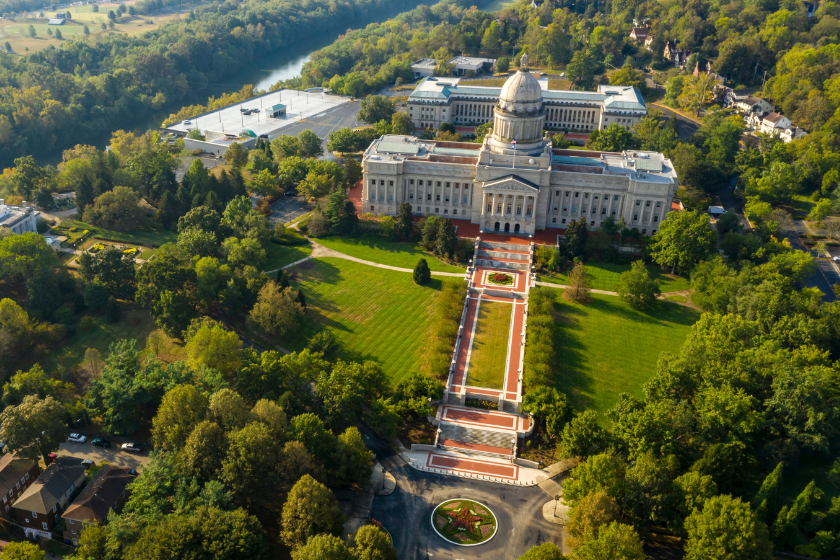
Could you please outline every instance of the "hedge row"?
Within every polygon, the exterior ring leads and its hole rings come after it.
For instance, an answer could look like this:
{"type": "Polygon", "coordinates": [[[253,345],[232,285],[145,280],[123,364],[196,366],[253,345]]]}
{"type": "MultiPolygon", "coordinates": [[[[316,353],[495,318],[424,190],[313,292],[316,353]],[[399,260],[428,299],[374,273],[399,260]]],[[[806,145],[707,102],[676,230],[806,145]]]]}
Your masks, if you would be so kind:
{"type": "Polygon", "coordinates": [[[455,343],[460,323],[467,291],[466,284],[447,282],[443,286],[436,305],[424,354],[423,368],[425,373],[434,377],[446,379],[448,375],[455,343]]]}
{"type": "Polygon", "coordinates": [[[552,386],[554,382],[554,365],[556,360],[554,306],[555,302],[553,288],[536,287],[530,290],[528,304],[528,310],[524,364],[524,383],[531,388],[541,385],[552,386]]]}

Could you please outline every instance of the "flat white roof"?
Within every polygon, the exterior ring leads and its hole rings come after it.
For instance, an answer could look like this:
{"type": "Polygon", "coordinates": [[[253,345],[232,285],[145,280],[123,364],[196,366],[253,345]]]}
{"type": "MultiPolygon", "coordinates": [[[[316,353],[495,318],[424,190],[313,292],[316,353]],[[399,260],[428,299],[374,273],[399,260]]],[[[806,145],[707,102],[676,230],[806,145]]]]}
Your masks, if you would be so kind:
{"type": "Polygon", "coordinates": [[[282,129],[292,125],[308,117],[312,117],[331,109],[349,102],[350,98],[321,93],[308,93],[303,91],[284,89],[253,98],[216,111],[188,119],[191,124],[183,124],[187,121],[172,124],[164,129],[185,133],[191,129],[197,128],[205,135],[210,132],[239,135],[244,131],[250,131],[257,135],[267,134],[272,139],[282,134],[282,129]],[[282,103],[286,108],[286,114],[278,118],[270,117],[265,114],[274,106],[282,103]],[[259,108],[260,112],[246,115],[241,112],[242,108],[252,109],[259,108]]]}

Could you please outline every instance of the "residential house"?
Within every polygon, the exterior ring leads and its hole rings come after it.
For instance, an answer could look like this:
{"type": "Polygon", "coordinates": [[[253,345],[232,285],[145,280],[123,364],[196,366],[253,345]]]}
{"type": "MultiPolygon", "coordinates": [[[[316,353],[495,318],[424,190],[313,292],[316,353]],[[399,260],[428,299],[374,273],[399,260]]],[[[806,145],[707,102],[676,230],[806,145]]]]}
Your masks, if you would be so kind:
{"type": "Polygon", "coordinates": [[[663,55],[666,59],[673,62],[675,66],[684,66],[691,53],[688,49],[684,50],[678,49],[676,41],[671,40],[666,42],[663,55]]]}
{"type": "Polygon", "coordinates": [[[33,483],[40,473],[38,461],[20,458],[13,453],[4,453],[0,459],[0,491],[3,497],[0,512],[4,515],[9,515],[12,503],[33,483]]]}
{"type": "Polygon", "coordinates": [[[757,113],[762,114],[771,113],[774,111],[775,107],[773,103],[766,99],[750,95],[748,96],[736,99],[733,104],[734,106],[740,113],[747,114],[757,113]]]}
{"type": "Polygon", "coordinates": [[[74,457],[59,457],[41,473],[35,481],[12,505],[20,524],[24,527],[25,533],[28,538],[39,536],[49,537],[59,520],[61,512],[67,505],[73,492],[84,484],[86,467],[82,463],[82,459],[74,457]]]}
{"type": "Polygon", "coordinates": [[[754,133],[761,133],[771,135],[778,135],[785,142],[800,138],[807,135],[806,131],[793,125],[789,119],[783,115],[773,112],[768,113],[752,113],[745,119],[750,130],[754,133]]]}
{"type": "Polygon", "coordinates": [[[654,36],[653,35],[649,33],[645,39],[644,41],[644,45],[646,49],[651,50],[651,46],[654,40],[654,36]]]}
{"type": "Polygon", "coordinates": [[[806,1],[801,2],[805,8],[807,16],[809,18],[813,17],[817,8],[817,3],[806,1]]]}
{"type": "Polygon", "coordinates": [[[640,27],[634,27],[631,31],[629,37],[633,40],[637,42],[643,42],[647,39],[650,28],[646,26],[640,27]]]}
{"type": "Polygon", "coordinates": [[[61,516],[65,521],[64,541],[77,545],[79,537],[83,528],[88,525],[105,523],[110,509],[119,513],[127,497],[126,486],[136,478],[136,470],[125,467],[105,465],[98,472],[94,478],[67,508],[61,516]]]}

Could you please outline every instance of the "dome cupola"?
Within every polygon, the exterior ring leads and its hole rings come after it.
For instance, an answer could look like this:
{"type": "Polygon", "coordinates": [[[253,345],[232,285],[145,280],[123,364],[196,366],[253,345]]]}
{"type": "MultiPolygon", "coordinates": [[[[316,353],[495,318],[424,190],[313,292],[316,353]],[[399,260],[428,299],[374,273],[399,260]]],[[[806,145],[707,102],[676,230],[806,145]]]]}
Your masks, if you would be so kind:
{"type": "Polygon", "coordinates": [[[528,70],[528,59],[527,54],[523,54],[520,65],[520,69],[507,80],[501,90],[499,102],[499,108],[512,113],[533,113],[542,110],[542,91],[539,83],[528,70]]]}
{"type": "Polygon", "coordinates": [[[519,70],[508,78],[501,90],[499,101],[494,110],[493,132],[488,141],[490,149],[496,153],[504,154],[513,153],[538,154],[544,149],[543,130],[545,119],[545,111],[543,106],[542,89],[539,82],[528,70],[528,57],[523,53],[519,70]]]}

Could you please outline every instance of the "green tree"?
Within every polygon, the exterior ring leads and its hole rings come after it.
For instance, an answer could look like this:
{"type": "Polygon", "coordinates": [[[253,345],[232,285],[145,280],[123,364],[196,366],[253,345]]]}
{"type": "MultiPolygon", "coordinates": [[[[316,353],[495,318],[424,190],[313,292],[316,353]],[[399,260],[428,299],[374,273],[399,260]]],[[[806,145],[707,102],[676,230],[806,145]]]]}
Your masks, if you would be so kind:
{"type": "Polygon", "coordinates": [[[198,330],[186,338],[187,364],[197,370],[204,366],[214,369],[227,378],[237,372],[241,366],[240,354],[242,349],[242,342],[236,332],[230,331],[219,325],[209,325],[205,323],[198,330]]]}
{"type": "Polygon", "coordinates": [[[152,436],[155,448],[167,451],[176,451],[182,448],[196,425],[204,419],[208,409],[208,398],[192,386],[182,385],[169,390],[164,396],[152,423],[152,436]]]}
{"type": "Polygon", "coordinates": [[[36,544],[25,542],[11,542],[5,546],[0,557],[3,560],[45,560],[46,553],[39,548],[36,544]]]}
{"type": "Polygon", "coordinates": [[[802,539],[800,531],[804,530],[813,516],[814,511],[825,495],[812,480],[794,501],[790,508],[783,506],[780,511],[771,532],[774,545],[778,548],[784,550],[793,550],[796,545],[801,543],[802,539]]]}
{"type": "Polygon", "coordinates": [[[590,292],[591,288],[587,273],[583,262],[578,262],[574,267],[572,271],[569,275],[569,288],[564,292],[564,296],[578,303],[588,303],[591,299],[590,292]]]}
{"type": "Polygon", "coordinates": [[[410,239],[413,233],[414,229],[412,217],[412,206],[408,203],[401,203],[398,210],[398,214],[395,223],[395,232],[401,240],[406,240],[410,239]]]}
{"type": "Polygon", "coordinates": [[[672,507],[674,511],[674,517],[669,521],[672,527],[679,535],[684,535],[684,529],[683,522],[693,511],[702,509],[706,501],[718,494],[718,488],[711,476],[694,471],[690,471],[674,479],[670,498],[672,507]]]}
{"type": "Polygon", "coordinates": [[[358,560],[397,560],[397,555],[396,550],[392,545],[390,536],[384,530],[372,525],[364,525],[358,529],[354,537],[354,543],[353,551],[358,560]]]}
{"type": "Polygon", "coordinates": [[[621,152],[627,150],[639,148],[639,139],[624,127],[616,123],[612,123],[602,130],[595,129],[591,134],[586,146],[593,150],[611,152],[621,152]]]}
{"type": "Polygon", "coordinates": [[[297,137],[301,145],[301,156],[309,158],[319,157],[323,154],[322,139],[315,134],[312,130],[306,129],[299,133],[297,137]]]}
{"type": "Polygon", "coordinates": [[[249,316],[250,320],[272,336],[282,337],[294,327],[299,317],[303,315],[303,308],[296,300],[296,295],[291,288],[280,289],[274,282],[268,282],[260,289],[257,299],[257,303],[251,311],[249,316]]]}
{"type": "Polygon", "coordinates": [[[590,50],[577,50],[574,54],[571,61],[566,68],[566,72],[568,76],[574,83],[577,88],[588,89],[591,85],[594,79],[596,67],[596,62],[590,50]]]}
{"type": "Polygon", "coordinates": [[[329,489],[308,475],[304,475],[292,488],[284,505],[280,524],[282,541],[293,550],[302,546],[313,536],[323,534],[339,536],[345,519],[339,510],[337,500],[329,489]]]}
{"type": "Polygon", "coordinates": [[[415,267],[413,274],[413,279],[416,285],[426,285],[431,279],[431,273],[427,263],[426,259],[421,259],[415,267]]]}
{"type": "Polygon", "coordinates": [[[769,535],[766,525],[759,520],[747,504],[736,498],[726,495],[720,495],[708,499],[703,508],[696,510],[684,521],[688,538],[685,548],[687,560],[768,560],[772,557],[769,535]]]}
{"type": "Polygon", "coordinates": [[[405,112],[394,112],[391,117],[391,133],[397,135],[411,135],[414,131],[414,126],[410,117],[405,112]]]}
{"type": "Polygon", "coordinates": [[[438,222],[437,234],[435,241],[435,252],[439,257],[449,258],[454,255],[457,239],[455,232],[455,228],[451,220],[444,218],[438,222]]]}
{"type": "Polygon", "coordinates": [[[357,118],[369,124],[374,124],[384,120],[390,121],[395,109],[394,103],[387,97],[380,95],[370,95],[361,100],[357,118]]]}
{"type": "Polygon", "coordinates": [[[27,371],[19,371],[14,375],[3,386],[2,402],[4,406],[18,405],[22,402],[25,396],[30,395],[43,399],[49,396],[54,397],[59,400],[67,400],[72,396],[73,388],[71,383],[50,378],[43,370],[40,365],[35,364],[27,371]]]}
{"type": "Polygon", "coordinates": [[[90,30],[88,26],[86,25],[84,25],[84,27],[83,32],[85,36],[89,36],[90,34],[90,30]]]}
{"type": "Polygon", "coordinates": [[[620,516],[620,511],[616,500],[602,490],[587,495],[572,509],[569,521],[566,526],[569,546],[575,549],[581,546],[585,540],[597,538],[600,528],[618,520],[620,516]]]}
{"type": "Polygon", "coordinates": [[[374,455],[366,446],[358,429],[351,426],[337,437],[335,449],[330,466],[330,472],[332,477],[346,484],[355,483],[363,483],[369,480],[371,475],[374,455]]]}
{"type": "Polygon", "coordinates": [[[572,418],[564,427],[558,445],[558,453],[565,457],[586,456],[599,447],[604,439],[604,430],[598,425],[598,413],[590,408],[572,418]]]}
{"type": "Polygon", "coordinates": [[[27,308],[38,317],[45,318],[52,317],[54,313],[63,303],[63,298],[57,282],[55,276],[46,270],[41,270],[26,281],[27,303],[27,308]]]}
{"type": "Polygon", "coordinates": [[[189,325],[190,321],[195,314],[195,305],[187,296],[181,293],[167,290],[160,294],[160,299],[152,306],[152,313],[155,318],[157,324],[168,336],[180,338],[189,325]]]}
{"type": "Polygon", "coordinates": [[[292,551],[292,560],[355,560],[359,558],[339,537],[329,534],[321,534],[310,537],[305,545],[296,550],[292,551]]]}
{"type": "Polygon", "coordinates": [[[100,312],[106,308],[110,294],[107,288],[101,283],[95,280],[86,284],[83,291],[83,301],[87,307],[96,312],[100,312]]]}
{"type": "Polygon", "coordinates": [[[592,456],[572,470],[572,478],[564,484],[564,500],[574,507],[586,496],[594,492],[603,491],[609,496],[618,500],[623,496],[625,487],[624,477],[625,473],[625,467],[622,460],[610,454],[601,454],[592,456]]]}
{"type": "Polygon", "coordinates": [[[560,550],[556,544],[550,542],[546,542],[541,545],[533,547],[518,559],[521,560],[565,560],[566,557],[562,554],[560,550]]]}
{"type": "Polygon", "coordinates": [[[332,131],[328,137],[327,148],[330,152],[345,153],[349,153],[355,151],[356,147],[356,138],[352,129],[346,127],[332,131]]]}
{"type": "Polygon", "coordinates": [[[112,190],[104,193],[95,199],[93,204],[85,208],[83,217],[85,222],[118,231],[126,231],[146,228],[148,224],[148,219],[143,209],[139,206],[140,194],[128,187],[117,186],[112,190]]]}
{"type": "Polygon", "coordinates": [[[542,425],[546,432],[552,439],[560,436],[563,429],[569,417],[570,410],[565,396],[553,387],[541,386],[526,393],[521,406],[523,412],[532,414],[542,425]]]}
{"type": "Polygon", "coordinates": [[[84,251],[77,259],[80,274],[86,282],[96,281],[104,285],[109,294],[117,296],[128,296],[133,295],[136,284],[136,269],[133,255],[124,254],[117,246],[109,245],[94,254],[84,251]]]}
{"type": "Polygon", "coordinates": [[[611,560],[615,559],[632,560],[643,560],[647,558],[643,551],[641,540],[632,526],[620,523],[615,521],[600,529],[596,537],[585,539],[582,545],[575,552],[572,558],[576,560],[611,560]]]}
{"type": "Polygon", "coordinates": [[[105,526],[97,524],[90,524],[83,527],[80,533],[76,550],[76,557],[85,560],[107,560],[109,556],[107,543],[108,531],[105,526]]]}
{"type": "Polygon", "coordinates": [[[200,474],[204,479],[210,479],[217,476],[227,455],[228,448],[227,437],[224,431],[218,424],[205,420],[195,425],[186,440],[180,458],[185,466],[191,472],[200,474]]]}
{"type": "Polygon", "coordinates": [[[282,452],[280,442],[273,438],[270,429],[260,422],[252,422],[228,435],[228,451],[221,467],[219,478],[232,491],[238,502],[245,504],[252,504],[260,502],[267,503],[279,483],[279,472],[282,462],[282,452]]]}
{"type": "Polygon", "coordinates": [[[659,283],[651,278],[648,270],[643,261],[639,260],[632,263],[631,270],[621,273],[617,290],[620,297],[632,307],[638,309],[649,309],[655,306],[657,302],[657,296],[660,294],[659,283]]]}
{"type": "Polygon", "coordinates": [[[244,149],[241,144],[233,141],[225,152],[224,156],[225,162],[235,169],[239,169],[245,166],[248,158],[247,153],[244,149]]]}
{"type": "Polygon", "coordinates": [[[329,460],[331,454],[334,447],[334,437],[325,427],[323,421],[314,414],[310,413],[305,413],[293,417],[290,422],[287,434],[287,439],[298,441],[303,444],[308,452],[312,454],[315,458],[325,461],[329,460]]]}
{"type": "Polygon", "coordinates": [[[240,429],[246,426],[252,419],[250,412],[246,403],[242,397],[230,388],[224,388],[212,394],[209,405],[208,417],[214,421],[227,431],[236,430],[240,429]]]}
{"type": "Polygon", "coordinates": [[[69,433],[68,428],[63,419],[64,407],[60,402],[51,396],[41,399],[33,395],[26,395],[19,405],[8,406],[0,415],[0,438],[6,445],[8,451],[17,453],[23,457],[35,460],[41,459],[49,463],[49,454],[57,450],[60,443],[64,442],[69,433]]]}
{"type": "Polygon", "coordinates": [[[566,232],[565,246],[570,257],[582,256],[585,245],[588,239],[588,229],[585,217],[581,217],[578,221],[573,220],[570,222],[566,232]]]}
{"type": "Polygon", "coordinates": [[[632,60],[629,56],[620,70],[612,74],[609,78],[609,83],[612,85],[631,86],[635,87],[644,94],[647,88],[645,75],[641,70],[633,69],[632,60]]]}
{"type": "Polygon", "coordinates": [[[690,273],[699,261],[708,259],[715,254],[717,246],[717,236],[711,227],[708,217],[700,213],[684,211],[671,213],[654,236],[650,248],[652,259],[658,264],[671,267],[671,271],[686,274],[690,273]]]}
{"type": "Polygon", "coordinates": [[[267,560],[270,556],[270,549],[258,520],[242,509],[226,511],[213,507],[200,507],[188,514],[169,516],[147,526],[141,533],[137,542],[130,546],[123,557],[126,560],[151,560],[163,558],[189,558],[197,560],[247,558],[257,560],[267,560]]]}
{"type": "Polygon", "coordinates": [[[0,276],[6,280],[14,283],[23,284],[29,279],[37,275],[40,271],[49,270],[58,265],[54,250],[49,246],[44,238],[36,233],[28,232],[0,239],[0,276]]]}

